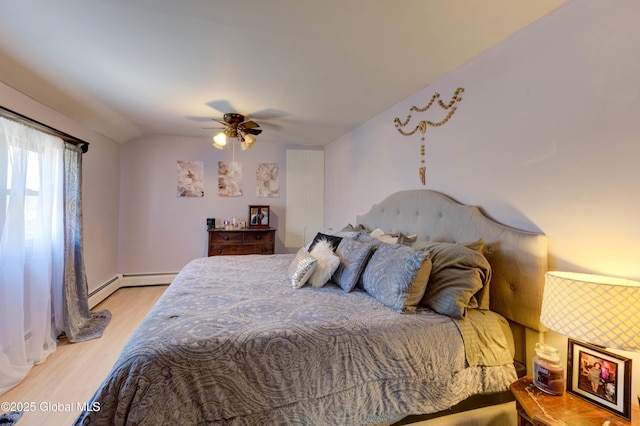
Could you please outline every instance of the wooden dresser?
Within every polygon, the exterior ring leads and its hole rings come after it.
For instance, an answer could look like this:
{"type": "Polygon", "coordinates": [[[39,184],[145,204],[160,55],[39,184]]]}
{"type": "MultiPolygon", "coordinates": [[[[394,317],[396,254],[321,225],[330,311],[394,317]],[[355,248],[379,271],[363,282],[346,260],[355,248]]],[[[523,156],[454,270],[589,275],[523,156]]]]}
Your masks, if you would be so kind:
{"type": "Polygon", "coordinates": [[[276,229],[271,228],[261,228],[257,229],[228,230],[218,229],[208,229],[208,256],[225,255],[267,254],[274,254],[275,236],[276,229]]]}

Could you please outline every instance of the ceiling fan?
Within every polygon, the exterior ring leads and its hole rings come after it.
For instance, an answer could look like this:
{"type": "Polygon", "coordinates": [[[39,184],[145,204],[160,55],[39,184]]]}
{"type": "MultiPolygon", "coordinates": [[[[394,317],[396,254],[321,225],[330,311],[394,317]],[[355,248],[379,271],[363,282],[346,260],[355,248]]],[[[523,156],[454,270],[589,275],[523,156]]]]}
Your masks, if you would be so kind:
{"type": "Polygon", "coordinates": [[[222,120],[213,119],[224,126],[209,129],[219,129],[223,130],[213,137],[213,146],[218,149],[224,149],[228,139],[237,139],[240,143],[241,150],[245,150],[249,148],[255,143],[256,139],[254,136],[259,135],[262,131],[257,123],[251,120],[245,121],[245,116],[238,113],[225,113],[222,120]]]}

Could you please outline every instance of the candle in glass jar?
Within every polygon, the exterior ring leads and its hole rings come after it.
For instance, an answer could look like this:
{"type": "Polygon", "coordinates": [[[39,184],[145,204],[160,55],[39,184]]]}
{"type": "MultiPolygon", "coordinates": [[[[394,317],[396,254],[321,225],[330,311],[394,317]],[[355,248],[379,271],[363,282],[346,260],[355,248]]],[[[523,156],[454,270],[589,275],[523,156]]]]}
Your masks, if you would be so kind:
{"type": "Polygon", "coordinates": [[[560,363],[560,358],[557,349],[551,346],[545,344],[537,343],[535,347],[536,354],[533,359],[534,366],[533,371],[533,381],[536,386],[545,392],[555,395],[563,395],[565,384],[564,381],[564,371],[563,367],[560,363]]]}

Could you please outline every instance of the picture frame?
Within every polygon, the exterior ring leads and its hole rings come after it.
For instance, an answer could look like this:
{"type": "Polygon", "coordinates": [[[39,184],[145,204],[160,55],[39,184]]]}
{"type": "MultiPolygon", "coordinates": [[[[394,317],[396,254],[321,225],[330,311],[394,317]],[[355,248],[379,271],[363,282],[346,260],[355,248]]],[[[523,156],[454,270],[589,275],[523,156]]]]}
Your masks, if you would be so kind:
{"type": "Polygon", "coordinates": [[[604,348],[568,338],[567,375],[567,392],[572,394],[626,419],[630,421],[631,411],[631,359],[606,351],[604,348]],[[600,367],[598,372],[592,369],[600,367]]]}
{"type": "Polygon", "coordinates": [[[247,224],[249,228],[270,228],[270,206],[266,205],[249,205],[249,219],[247,224]]]}

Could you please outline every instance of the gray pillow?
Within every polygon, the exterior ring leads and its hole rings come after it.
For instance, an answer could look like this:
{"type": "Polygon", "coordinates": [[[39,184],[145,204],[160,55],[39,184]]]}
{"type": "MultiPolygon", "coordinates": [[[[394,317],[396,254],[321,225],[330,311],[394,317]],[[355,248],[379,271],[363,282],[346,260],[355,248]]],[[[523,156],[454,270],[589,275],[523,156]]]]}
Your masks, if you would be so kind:
{"type": "Polygon", "coordinates": [[[423,296],[431,268],[428,251],[417,251],[402,245],[381,243],[365,267],[362,279],[365,291],[382,303],[397,311],[404,313],[414,313],[423,296]]]}
{"type": "Polygon", "coordinates": [[[382,243],[383,242],[378,239],[373,237],[368,233],[359,233],[355,238],[357,241],[371,245],[374,247],[374,250],[378,248],[382,243]]]}
{"type": "Polygon", "coordinates": [[[461,244],[437,242],[435,243],[422,243],[419,247],[429,251],[432,264],[432,268],[424,295],[421,303],[442,314],[455,318],[463,318],[466,314],[467,309],[478,307],[477,299],[481,300],[483,291],[490,281],[491,277],[491,267],[487,259],[479,252],[461,244]]]}
{"type": "Polygon", "coordinates": [[[338,246],[336,253],[340,258],[340,264],[332,277],[332,281],[342,288],[343,291],[349,292],[354,288],[359,279],[370,256],[373,247],[372,245],[356,241],[345,237],[338,246]]]}
{"type": "Polygon", "coordinates": [[[318,261],[313,257],[310,254],[305,248],[300,248],[289,266],[287,274],[291,285],[293,289],[299,289],[304,286],[316,268],[318,261]]]}

